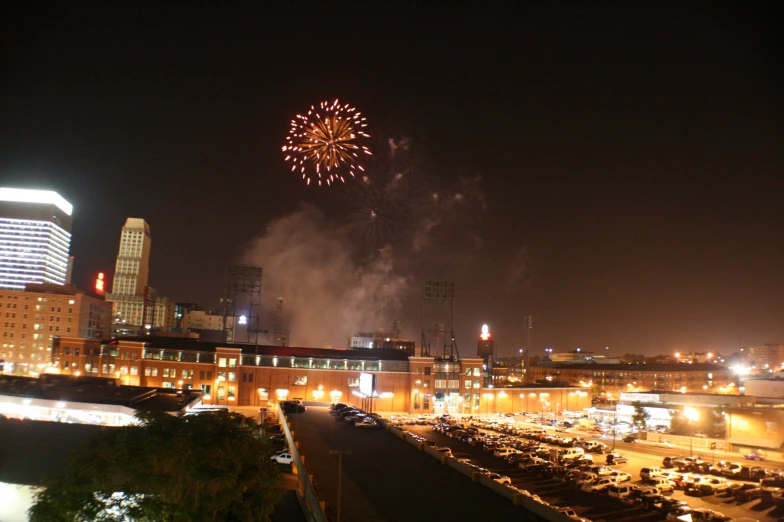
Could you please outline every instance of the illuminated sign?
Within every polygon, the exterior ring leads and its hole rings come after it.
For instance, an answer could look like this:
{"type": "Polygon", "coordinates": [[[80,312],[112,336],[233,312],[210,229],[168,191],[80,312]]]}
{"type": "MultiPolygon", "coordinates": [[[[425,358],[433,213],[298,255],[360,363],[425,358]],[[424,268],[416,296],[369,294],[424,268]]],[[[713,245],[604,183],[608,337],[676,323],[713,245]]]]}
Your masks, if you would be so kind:
{"type": "Polygon", "coordinates": [[[376,375],[362,372],[360,375],[359,389],[362,394],[366,396],[371,396],[375,393],[376,375]]]}
{"type": "Polygon", "coordinates": [[[239,317],[239,321],[238,321],[240,325],[244,325],[247,324],[247,317],[244,315],[240,315],[239,317]]]}
{"type": "Polygon", "coordinates": [[[486,341],[487,340],[488,340],[490,336],[489,329],[487,324],[482,325],[482,332],[480,336],[481,339],[486,341]]]}
{"type": "Polygon", "coordinates": [[[103,272],[100,272],[97,277],[95,284],[95,293],[101,295],[105,295],[105,276],[103,272]]]}

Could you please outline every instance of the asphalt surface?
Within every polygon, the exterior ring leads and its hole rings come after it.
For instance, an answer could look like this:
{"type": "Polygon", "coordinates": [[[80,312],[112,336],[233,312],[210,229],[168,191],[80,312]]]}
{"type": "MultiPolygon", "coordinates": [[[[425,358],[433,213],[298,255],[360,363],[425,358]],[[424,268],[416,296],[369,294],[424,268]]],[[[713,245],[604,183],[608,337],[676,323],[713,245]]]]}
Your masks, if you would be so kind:
{"type": "Polygon", "coordinates": [[[349,450],[352,454],[343,456],[343,480],[340,522],[365,521],[414,522],[418,521],[465,520],[509,521],[526,520],[526,512],[484,486],[473,483],[466,477],[383,429],[356,428],[331,415],[326,407],[309,406],[306,413],[287,416],[305,460],[305,464],[313,475],[321,497],[326,501],[328,513],[337,512],[338,486],[338,455],[330,455],[330,450],[349,450]]]}

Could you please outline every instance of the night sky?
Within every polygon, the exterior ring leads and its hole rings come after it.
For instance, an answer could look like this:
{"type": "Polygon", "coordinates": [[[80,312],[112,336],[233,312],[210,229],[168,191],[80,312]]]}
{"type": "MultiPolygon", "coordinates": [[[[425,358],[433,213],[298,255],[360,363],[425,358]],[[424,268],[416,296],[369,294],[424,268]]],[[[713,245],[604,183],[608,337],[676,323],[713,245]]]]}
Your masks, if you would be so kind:
{"type": "Polygon", "coordinates": [[[287,8],[247,10],[188,7],[154,10],[103,8],[7,12],[3,34],[0,141],[1,185],[54,189],[75,205],[72,252],[76,257],[74,283],[86,288],[99,270],[111,274],[125,217],[144,217],[152,228],[151,286],[172,299],[216,308],[230,263],[254,262],[265,266],[262,326],[269,327],[268,307],[280,294],[287,299],[293,344],[344,346],[351,331],[381,327],[398,318],[406,335],[419,340],[421,283],[427,278],[457,283],[456,332],[461,355],[474,355],[480,324],[489,323],[502,356],[525,346],[522,317],[534,315],[533,351],[610,348],[610,353],[737,349],[767,342],[784,342],[784,136],[782,64],[777,12],[753,4],[691,3],[687,9],[533,5],[519,11],[445,7],[429,10],[393,4],[371,7],[331,3],[329,9],[298,2],[287,8]],[[374,157],[367,167],[372,186],[355,181],[333,187],[308,187],[290,171],[280,152],[292,117],[312,104],[339,97],[367,115],[374,157]],[[406,184],[390,197],[390,175],[401,172],[406,184]],[[370,206],[384,222],[368,220],[370,206]]]}

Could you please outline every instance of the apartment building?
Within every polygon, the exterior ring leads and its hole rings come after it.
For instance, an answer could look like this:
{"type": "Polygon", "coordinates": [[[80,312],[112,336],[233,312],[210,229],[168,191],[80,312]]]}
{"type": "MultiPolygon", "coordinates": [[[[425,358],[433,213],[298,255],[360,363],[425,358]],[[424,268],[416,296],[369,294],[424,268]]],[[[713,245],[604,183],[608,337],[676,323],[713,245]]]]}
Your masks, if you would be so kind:
{"type": "Polygon", "coordinates": [[[87,295],[72,285],[41,284],[26,286],[27,290],[0,290],[0,321],[2,341],[0,357],[4,362],[3,372],[25,375],[42,373],[50,363],[53,338],[60,336],[76,336],[88,339],[99,339],[110,336],[111,305],[98,298],[87,295]]]}

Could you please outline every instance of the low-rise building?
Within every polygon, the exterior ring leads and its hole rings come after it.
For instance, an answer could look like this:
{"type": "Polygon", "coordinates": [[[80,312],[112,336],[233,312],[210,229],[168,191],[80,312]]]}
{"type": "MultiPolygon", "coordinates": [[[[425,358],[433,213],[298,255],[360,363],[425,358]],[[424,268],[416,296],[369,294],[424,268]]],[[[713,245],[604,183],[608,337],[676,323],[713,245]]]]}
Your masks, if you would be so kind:
{"type": "Polygon", "coordinates": [[[37,378],[4,375],[0,377],[0,414],[12,417],[62,422],[116,426],[134,425],[136,413],[142,411],[158,411],[174,414],[182,413],[201,402],[201,391],[163,390],[155,388],[134,386],[122,386],[114,378],[44,374],[37,378]]]}
{"type": "Polygon", "coordinates": [[[575,386],[581,386],[592,389],[595,394],[605,394],[617,398],[620,392],[660,390],[687,393],[737,393],[737,386],[734,373],[728,368],[720,365],[705,363],[688,364],[684,363],[672,364],[595,364],[591,363],[579,364],[557,364],[543,361],[537,366],[532,366],[533,383],[563,383],[575,386]]]}
{"type": "Polygon", "coordinates": [[[53,365],[64,374],[118,378],[122,384],[161,388],[202,390],[206,404],[265,407],[284,399],[297,399],[326,402],[347,401],[358,403],[365,398],[359,391],[360,373],[370,373],[376,375],[376,393],[373,397],[373,410],[419,413],[491,414],[521,411],[580,409],[591,405],[586,391],[573,388],[550,388],[538,386],[533,390],[483,388],[481,358],[450,360],[434,357],[413,357],[398,349],[330,349],[201,342],[193,339],[144,337],[103,341],[64,337],[56,340],[52,355],[53,365]]]}

